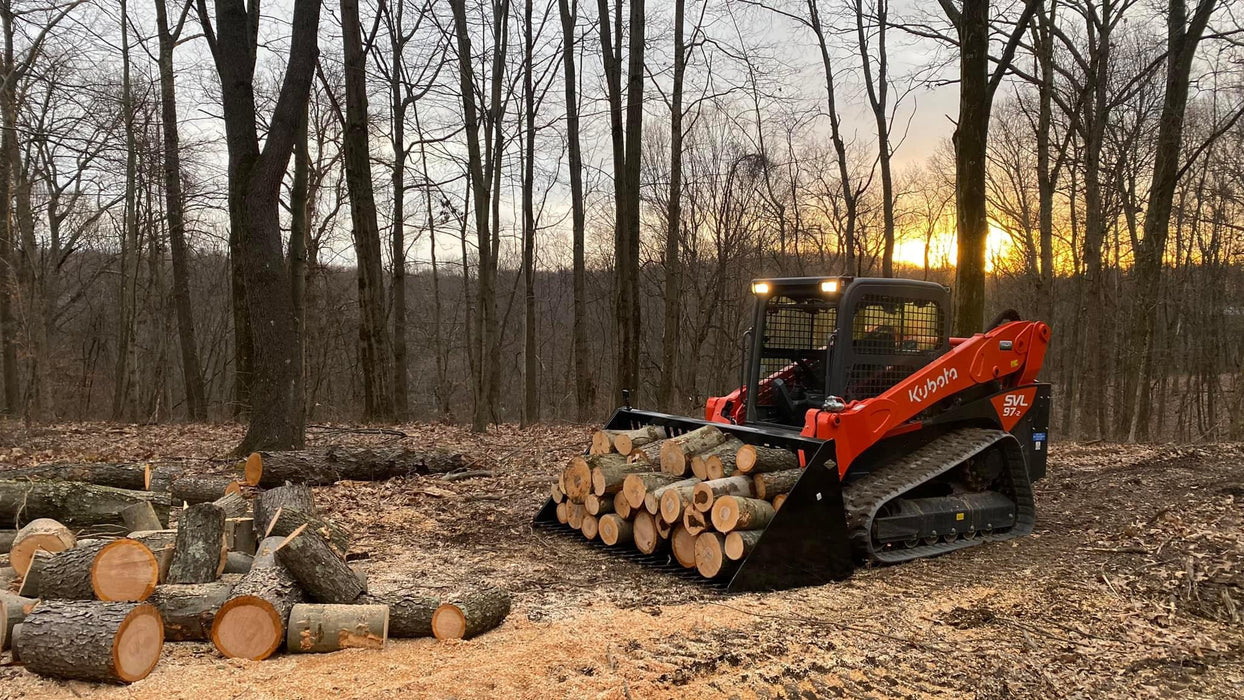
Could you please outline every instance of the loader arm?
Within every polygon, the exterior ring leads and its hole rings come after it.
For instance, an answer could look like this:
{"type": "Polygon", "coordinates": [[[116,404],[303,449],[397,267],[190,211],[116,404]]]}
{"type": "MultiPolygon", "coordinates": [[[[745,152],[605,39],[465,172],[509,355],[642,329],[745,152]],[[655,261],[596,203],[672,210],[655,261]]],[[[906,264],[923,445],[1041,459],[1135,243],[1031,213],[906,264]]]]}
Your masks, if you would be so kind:
{"type": "Polygon", "coordinates": [[[807,411],[802,435],[834,442],[839,478],[844,477],[855,459],[887,435],[912,429],[904,425],[945,399],[978,385],[998,380],[1006,387],[1032,383],[1041,367],[1050,337],[1050,329],[1045,323],[1034,321],[1015,321],[963,340],[955,345],[947,352],[876,397],[850,403],[840,413],[814,409],[807,411]]]}

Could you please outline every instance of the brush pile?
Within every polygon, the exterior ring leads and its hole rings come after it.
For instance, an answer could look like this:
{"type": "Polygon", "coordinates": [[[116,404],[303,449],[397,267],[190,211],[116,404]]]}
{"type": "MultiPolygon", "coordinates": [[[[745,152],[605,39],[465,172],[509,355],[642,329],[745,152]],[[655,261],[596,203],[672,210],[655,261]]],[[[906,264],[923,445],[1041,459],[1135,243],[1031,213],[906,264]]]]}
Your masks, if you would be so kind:
{"type": "Polygon", "coordinates": [[[648,426],[635,430],[595,432],[588,455],[573,457],[551,489],[559,522],[609,546],[631,547],[648,556],[668,551],[680,565],[710,579],[730,576],[759,540],[762,533],[802,474],[797,454],[787,450],[746,444],[713,426],[706,426],[675,436],[668,435],[664,427],[648,426]]]}
{"type": "Polygon", "coordinates": [[[241,479],[228,474],[185,475],[176,467],[140,465],[69,465],[14,474],[21,478],[0,482],[0,519],[25,523],[18,531],[0,532],[0,650],[11,650],[15,661],[41,676],[125,684],[145,678],[158,662],[165,642],[210,641],[225,657],[263,660],[283,648],[289,653],[328,652],[349,648],[381,649],[389,637],[469,638],[498,626],[510,611],[510,595],[495,587],[475,586],[441,597],[424,595],[414,578],[395,585],[369,588],[364,570],[350,556],[351,534],[318,511],[309,485],[295,481],[302,472],[310,483],[462,470],[462,456],[394,450],[342,450],[263,454],[242,463],[241,479]],[[287,479],[278,486],[270,481],[274,472],[287,479]],[[96,477],[121,486],[90,482],[96,477]]]}

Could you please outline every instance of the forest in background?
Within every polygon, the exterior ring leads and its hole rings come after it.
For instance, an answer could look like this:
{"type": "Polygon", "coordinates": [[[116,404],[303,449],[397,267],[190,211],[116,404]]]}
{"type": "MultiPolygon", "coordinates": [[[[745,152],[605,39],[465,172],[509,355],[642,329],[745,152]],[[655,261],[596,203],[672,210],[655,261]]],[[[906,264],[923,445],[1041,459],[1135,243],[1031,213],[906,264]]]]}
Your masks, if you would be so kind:
{"type": "Polygon", "coordinates": [[[676,0],[670,3],[497,0],[248,3],[2,0],[4,144],[0,145],[0,347],[5,412],[28,419],[221,420],[300,413],[295,421],[402,420],[600,422],[630,387],[635,405],[698,415],[706,397],[735,387],[752,278],[781,275],[891,275],[931,279],[955,286],[958,333],[1008,307],[1050,323],[1055,335],[1042,377],[1054,383],[1057,434],[1080,439],[1244,439],[1244,35],[1237,6],[1219,1],[1052,0],[891,3],[886,0],[676,0]]]}

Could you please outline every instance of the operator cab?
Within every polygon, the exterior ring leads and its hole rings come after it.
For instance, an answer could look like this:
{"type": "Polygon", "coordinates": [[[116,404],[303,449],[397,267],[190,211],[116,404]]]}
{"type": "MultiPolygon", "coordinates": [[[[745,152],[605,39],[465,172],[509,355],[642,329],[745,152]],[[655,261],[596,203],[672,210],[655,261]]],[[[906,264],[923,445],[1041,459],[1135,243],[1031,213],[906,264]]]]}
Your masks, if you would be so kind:
{"type": "Polygon", "coordinates": [[[755,300],[753,325],[746,338],[744,364],[747,409],[746,422],[802,427],[806,411],[823,407],[828,397],[838,397],[847,402],[878,396],[949,349],[950,291],[946,286],[931,282],[885,278],[812,277],[753,280],[751,287],[755,300]]]}

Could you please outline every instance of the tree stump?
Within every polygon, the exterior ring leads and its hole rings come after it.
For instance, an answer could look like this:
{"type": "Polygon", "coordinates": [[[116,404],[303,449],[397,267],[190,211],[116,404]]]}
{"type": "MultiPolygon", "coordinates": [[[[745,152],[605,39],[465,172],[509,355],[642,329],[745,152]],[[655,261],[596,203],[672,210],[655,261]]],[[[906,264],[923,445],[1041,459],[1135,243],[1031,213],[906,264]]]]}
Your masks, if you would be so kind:
{"type": "Polygon", "coordinates": [[[267,658],[278,649],[284,640],[287,618],[294,604],[305,602],[305,595],[290,572],[274,556],[283,539],[274,537],[263,540],[260,544],[251,569],[234,588],[230,597],[220,608],[212,624],[211,639],[216,648],[227,657],[260,660],[267,658]]]}
{"type": "Polygon", "coordinates": [[[739,471],[745,474],[771,472],[800,468],[798,454],[785,449],[750,445],[745,445],[738,450],[736,457],[736,464],[739,471]]]}
{"type": "Polygon", "coordinates": [[[164,636],[167,641],[204,641],[209,639],[212,625],[218,610],[230,598],[234,585],[229,583],[216,581],[207,583],[187,584],[168,584],[158,586],[148,601],[160,611],[163,621],[164,636]]]}
{"type": "Polygon", "coordinates": [[[482,587],[457,593],[451,596],[437,608],[432,619],[433,634],[438,640],[457,639],[469,639],[498,626],[509,613],[511,605],[510,596],[503,590],[491,587],[482,587]]]}
{"type": "Polygon", "coordinates": [[[155,607],[147,603],[108,602],[43,601],[24,619],[17,641],[17,653],[29,671],[49,677],[100,682],[127,683],[140,680],[149,674],[160,658],[164,642],[162,617],[155,607]]]}
{"type": "Polygon", "coordinates": [[[359,598],[358,603],[368,605],[385,605],[389,608],[388,633],[390,637],[405,638],[428,637],[432,636],[432,618],[441,601],[437,598],[410,592],[409,586],[391,586],[378,591],[372,591],[359,598]]]}
{"type": "Polygon", "coordinates": [[[715,528],[721,533],[728,533],[734,530],[742,530],[761,529],[768,525],[776,512],[772,505],[765,501],[759,499],[730,496],[724,496],[717,499],[711,510],[711,520],[715,528]]]}
{"type": "Polygon", "coordinates": [[[787,493],[792,490],[804,471],[797,468],[783,471],[757,473],[753,475],[753,487],[755,498],[772,501],[777,495],[787,493]]]}
{"type": "Polygon", "coordinates": [[[40,518],[31,521],[16,532],[9,554],[10,565],[21,575],[25,574],[35,551],[40,550],[55,553],[72,548],[76,545],[76,539],[73,533],[61,523],[49,518],[40,518]]]}
{"type": "Polygon", "coordinates": [[[291,506],[278,508],[272,515],[265,536],[288,536],[303,525],[328,541],[339,556],[344,557],[350,546],[350,533],[334,523],[322,519],[304,510],[291,506]]]}
{"type": "Polygon", "coordinates": [[[139,502],[127,507],[121,511],[120,516],[124,525],[131,531],[150,531],[162,529],[162,525],[151,502],[139,502]]]}
{"type": "Polygon", "coordinates": [[[253,517],[255,529],[257,534],[267,533],[271,519],[279,509],[288,508],[296,509],[309,514],[315,514],[313,495],[310,487],[304,484],[288,484],[262,491],[253,503],[253,517]]]}
{"type": "Polygon", "coordinates": [[[13,633],[13,628],[22,622],[40,601],[33,598],[28,598],[0,589],[0,650],[8,649],[12,645],[13,633]]]}
{"type": "Polygon", "coordinates": [[[693,507],[702,512],[709,512],[714,502],[718,497],[726,495],[749,497],[753,496],[753,484],[752,479],[746,476],[734,476],[704,482],[695,486],[692,498],[693,507]]]}
{"type": "Polygon", "coordinates": [[[611,546],[622,544],[628,544],[633,541],[632,524],[617,514],[608,514],[601,517],[598,524],[599,537],[604,544],[611,546]]]}
{"type": "Polygon", "coordinates": [[[390,610],[388,606],[381,605],[300,604],[294,606],[290,615],[286,637],[286,650],[295,653],[322,653],[351,648],[382,649],[388,636],[390,610]]]}
{"type": "Polygon", "coordinates": [[[193,505],[183,511],[180,518],[172,561],[168,573],[168,582],[174,584],[191,584],[215,581],[221,572],[225,559],[224,541],[225,511],[209,501],[193,505]]]}
{"type": "Polygon", "coordinates": [[[276,550],[277,558],[295,578],[303,589],[317,602],[347,604],[356,601],[365,591],[358,578],[341,557],[326,540],[314,531],[303,525],[286,537],[276,550]]]}
{"type": "Polygon", "coordinates": [[[152,593],[158,582],[159,568],[155,557],[145,545],[133,539],[123,538],[109,541],[97,541],[89,545],[68,550],[55,554],[44,567],[40,577],[39,596],[45,599],[89,600],[95,598],[104,601],[143,601],[152,593]]]}

